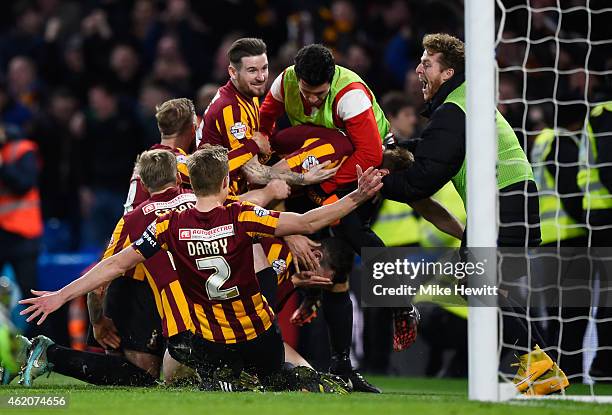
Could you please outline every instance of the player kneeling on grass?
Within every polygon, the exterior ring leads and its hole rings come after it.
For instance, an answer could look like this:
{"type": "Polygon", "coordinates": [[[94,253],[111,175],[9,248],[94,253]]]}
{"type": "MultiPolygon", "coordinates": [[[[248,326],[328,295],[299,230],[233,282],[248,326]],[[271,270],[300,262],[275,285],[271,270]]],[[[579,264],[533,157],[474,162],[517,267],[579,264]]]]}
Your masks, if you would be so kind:
{"type": "MultiPolygon", "coordinates": [[[[171,355],[180,362],[195,368],[206,383],[215,380],[210,378],[211,369],[230,367],[236,378],[243,369],[255,374],[265,384],[284,364],[284,348],[274,320],[274,316],[260,292],[253,268],[252,239],[257,236],[279,236],[302,233],[311,233],[339,219],[373,196],[381,188],[381,173],[372,167],[362,173],[358,166],[359,185],[357,189],[337,202],[301,215],[267,210],[251,204],[239,203],[224,206],[229,184],[227,150],[217,147],[210,147],[198,151],[189,157],[188,166],[193,188],[197,198],[196,207],[179,212],[170,212],[153,222],[139,240],[115,255],[102,261],[82,277],[56,292],[33,292],[41,297],[22,300],[22,304],[31,304],[22,314],[30,314],[28,322],[39,317],[38,324],[67,301],[108,282],[162,250],[171,253],[186,295],[194,303],[191,311],[198,322],[197,334],[189,332],[170,337],[168,346],[171,355]]],[[[318,388],[324,388],[318,379],[318,388]]]]}
{"type": "MultiPolygon", "coordinates": [[[[25,348],[28,358],[23,367],[20,383],[30,387],[35,378],[51,370],[90,383],[101,385],[148,386],[156,384],[159,375],[160,362],[146,358],[154,348],[161,342],[155,341],[161,332],[165,338],[190,329],[194,326],[191,316],[173,305],[188,303],[168,255],[156,255],[129,271],[122,277],[115,279],[113,283],[123,281],[122,289],[113,291],[115,297],[108,302],[121,305],[120,312],[109,313],[109,318],[101,318],[103,298],[99,299],[97,306],[88,301],[93,321],[109,323],[93,329],[96,338],[105,348],[124,351],[125,356],[83,352],[55,345],[52,340],[41,335],[33,339],[31,347],[26,338],[25,348]],[[136,280],[145,276],[149,283],[136,280]],[[169,305],[162,314],[163,303],[169,305]],[[115,327],[113,320],[121,323],[115,327]]],[[[178,159],[168,150],[155,149],[145,152],[139,157],[136,170],[150,197],[119,220],[103,258],[111,256],[132,240],[136,240],[153,220],[171,210],[183,210],[194,206],[196,198],[193,193],[180,187],[181,178],[177,170],[178,159]]],[[[167,384],[184,375],[181,367],[166,353],[164,357],[164,380],[167,384]]],[[[235,199],[225,200],[227,204],[232,203],[235,199]]],[[[312,280],[302,282],[306,284],[313,284],[312,280]]]]}

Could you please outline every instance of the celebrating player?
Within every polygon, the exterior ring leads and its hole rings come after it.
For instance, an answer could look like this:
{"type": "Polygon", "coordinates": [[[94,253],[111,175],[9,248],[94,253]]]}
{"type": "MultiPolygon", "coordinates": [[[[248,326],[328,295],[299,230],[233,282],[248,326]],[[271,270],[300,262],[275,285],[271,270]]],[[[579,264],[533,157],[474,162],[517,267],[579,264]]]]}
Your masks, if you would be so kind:
{"type": "Polygon", "coordinates": [[[188,164],[192,185],[197,198],[196,207],[179,212],[171,212],[161,217],[151,225],[138,241],[97,265],[82,277],[56,292],[34,292],[41,297],[23,300],[23,304],[32,304],[22,312],[29,315],[29,321],[39,317],[39,325],[51,313],[67,301],[115,278],[157,253],[161,249],[171,253],[185,294],[195,304],[191,312],[199,326],[201,337],[188,331],[169,338],[169,352],[178,360],[206,373],[210,366],[234,365],[237,360],[264,379],[279,369],[283,362],[284,349],[278,332],[273,322],[273,314],[260,292],[253,270],[252,239],[256,235],[274,236],[315,231],[342,217],[371,197],[380,189],[381,178],[378,170],[370,168],[362,174],[358,166],[359,186],[354,192],[334,203],[301,215],[271,211],[247,203],[239,203],[223,206],[229,190],[229,170],[226,151],[218,147],[210,147],[198,151],[189,158],[188,164]]]}
{"type": "Polygon", "coordinates": [[[304,174],[291,172],[285,169],[273,168],[262,165],[255,156],[259,154],[267,158],[271,152],[268,140],[259,133],[259,97],[265,93],[268,75],[268,62],[266,52],[266,45],[261,39],[251,38],[241,38],[234,42],[228,52],[230,64],[228,68],[230,79],[227,84],[220,88],[205,112],[201,135],[203,144],[221,145],[229,150],[229,167],[232,180],[231,191],[236,194],[246,191],[246,183],[265,184],[274,178],[284,180],[290,185],[306,185],[320,182],[334,175],[337,169],[325,169],[329,163],[324,163],[314,167],[304,174]]]}

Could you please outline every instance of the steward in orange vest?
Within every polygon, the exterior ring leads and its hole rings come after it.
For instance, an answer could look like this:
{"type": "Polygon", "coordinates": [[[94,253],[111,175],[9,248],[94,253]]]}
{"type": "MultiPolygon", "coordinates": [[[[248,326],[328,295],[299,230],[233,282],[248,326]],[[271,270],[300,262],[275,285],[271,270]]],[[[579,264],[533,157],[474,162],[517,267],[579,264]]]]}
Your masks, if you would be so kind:
{"type": "Polygon", "coordinates": [[[22,138],[18,127],[7,125],[0,125],[0,247],[0,272],[7,262],[13,268],[23,296],[28,296],[37,285],[37,260],[40,248],[40,238],[43,232],[43,228],[39,194],[37,186],[37,179],[39,170],[37,146],[34,142],[22,138]]]}
{"type": "Polygon", "coordinates": [[[5,142],[0,149],[0,226],[3,230],[17,234],[29,239],[40,237],[43,230],[40,207],[40,198],[38,189],[36,185],[36,177],[38,173],[37,160],[37,145],[32,141],[25,139],[18,139],[5,142]]]}

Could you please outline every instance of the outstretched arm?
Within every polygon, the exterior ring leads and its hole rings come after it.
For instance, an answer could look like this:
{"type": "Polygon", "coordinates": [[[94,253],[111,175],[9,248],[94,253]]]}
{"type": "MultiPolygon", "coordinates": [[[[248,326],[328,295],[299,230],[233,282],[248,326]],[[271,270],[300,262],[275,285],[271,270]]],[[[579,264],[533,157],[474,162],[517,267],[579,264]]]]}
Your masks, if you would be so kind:
{"type": "Polygon", "coordinates": [[[455,216],[436,200],[431,198],[428,198],[409,203],[408,204],[427,220],[436,226],[439,230],[460,240],[463,238],[464,226],[455,216]]]}
{"type": "Polygon", "coordinates": [[[381,180],[382,176],[378,170],[371,167],[362,173],[361,166],[357,165],[358,188],[341,199],[333,203],[314,209],[303,214],[299,214],[288,212],[284,212],[280,213],[277,225],[275,232],[275,236],[282,236],[296,234],[309,234],[331,224],[345,216],[356,208],[361,204],[375,195],[381,189],[382,185],[381,180]]]}
{"type": "Polygon", "coordinates": [[[26,321],[29,322],[41,315],[37,323],[38,325],[42,324],[49,314],[61,307],[65,303],[79,296],[83,295],[116,278],[143,261],[144,257],[131,246],[129,246],[117,254],[103,260],[81,277],[67,285],[61,289],[53,292],[31,290],[37,297],[20,300],[19,304],[29,304],[31,305],[20,313],[21,315],[30,314],[26,321]]]}

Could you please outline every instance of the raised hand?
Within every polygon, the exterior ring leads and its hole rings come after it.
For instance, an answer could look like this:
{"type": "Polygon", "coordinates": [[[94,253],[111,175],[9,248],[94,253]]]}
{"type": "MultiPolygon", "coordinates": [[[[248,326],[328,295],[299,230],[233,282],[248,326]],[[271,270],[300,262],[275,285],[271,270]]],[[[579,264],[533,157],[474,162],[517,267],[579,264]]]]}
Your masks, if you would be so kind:
{"type": "Polygon", "coordinates": [[[356,169],[358,181],[358,188],[350,194],[356,202],[360,203],[373,197],[383,186],[382,180],[383,174],[377,169],[370,167],[364,172],[360,166],[356,164],[356,169]]]}

